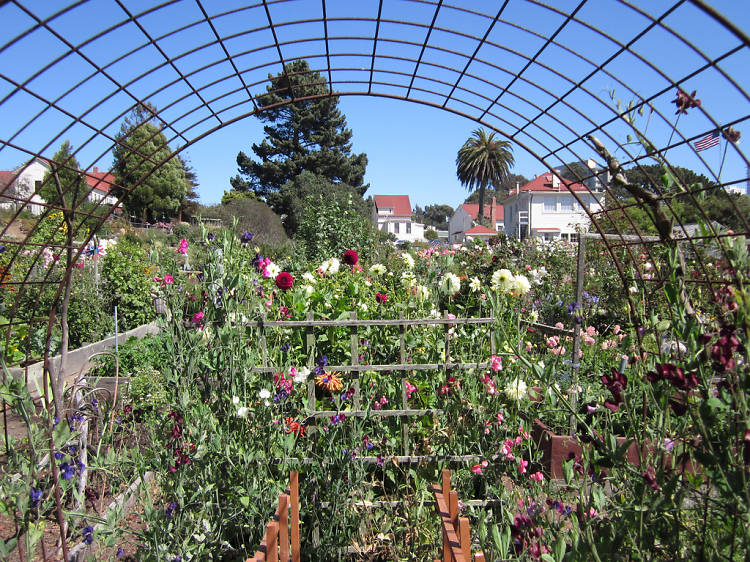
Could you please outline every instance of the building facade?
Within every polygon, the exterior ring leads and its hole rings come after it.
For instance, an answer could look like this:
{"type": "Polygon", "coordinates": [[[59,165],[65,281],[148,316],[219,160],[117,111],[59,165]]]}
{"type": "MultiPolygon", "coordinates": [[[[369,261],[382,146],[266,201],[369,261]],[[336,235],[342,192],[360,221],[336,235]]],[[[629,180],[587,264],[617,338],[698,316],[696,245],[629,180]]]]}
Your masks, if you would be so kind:
{"type": "Polygon", "coordinates": [[[484,212],[485,222],[489,227],[479,225],[477,220],[479,211],[479,205],[465,203],[458,206],[449,222],[449,242],[456,243],[478,238],[486,239],[504,231],[504,210],[503,205],[497,203],[496,198],[493,197],[491,201],[485,204],[484,212]]]}
{"type": "Polygon", "coordinates": [[[412,209],[408,195],[375,195],[372,219],[374,225],[379,230],[393,234],[397,240],[413,242],[418,241],[424,241],[424,224],[412,222],[412,209]]]}
{"type": "Polygon", "coordinates": [[[518,189],[511,190],[509,197],[503,203],[506,235],[522,239],[530,237],[540,238],[549,241],[558,240],[575,241],[579,230],[587,230],[590,221],[586,211],[595,212],[600,211],[604,204],[604,191],[600,189],[592,190],[581,184],[562,179],[556,174],[550,172],[541,175],[518,189]]]}

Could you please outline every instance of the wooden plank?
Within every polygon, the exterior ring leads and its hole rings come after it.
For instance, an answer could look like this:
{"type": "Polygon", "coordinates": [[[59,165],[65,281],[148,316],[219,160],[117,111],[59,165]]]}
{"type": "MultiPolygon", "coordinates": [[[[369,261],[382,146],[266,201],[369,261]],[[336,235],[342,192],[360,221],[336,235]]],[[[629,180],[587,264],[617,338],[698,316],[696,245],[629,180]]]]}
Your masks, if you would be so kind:
{"type": "Polygon", "coordinates": [[[291,517],[291,540],[292,562],[300,562],[300,521],[299,498],[299,477],[298,472],[294,471],[290,473],[290,495],[291,517]]]}
{"type": "MultiPolygon", "coordinates": [[[[581,323],[576,321],[577,317],[574,310],[572,326],[574,342],[571,359],[572,369],[572,382],[569,391],[569,397],[571,412],[569,423],[570,435],[576,434],[577,420],[575,412],[577,412],[577,390],[580,367],[580,363],[579,352],[581,348],[581,333],[582,327],[581,323]]],[[[586,236],[580,236],[578,243],[576,290],[576,303],[582,307],[582,300],[585,271],[585,260],[586,236]]]]}
{"type": "Polygon", "coordinates": [[[278,562],[278,538],[279,526],[278,522],[274,521],[268,523],[266,527],[266,555],[265,559],[269,562],[278,562]]]}
{"type": "MultiPolygon", "coordinates": [[[[357,327],[355,324],[350,327],[350,340],[351,366],[359,366],[359,337],[357,327]]],[[[353,402],[355,410],[359,410],[361,402],[360,389],[360,371],[353,371],[358,374],[353,382],[354,393],[353,402]]],[[[350,313],[350,321],[357,321],[357,314],[355,310],[350,313]]]]}
{"type": "MultiPolygon", "coordinates": [[[[373,365],[331,365],[327,366],[328,371],[347,372],[365,372],[370,371],[374,372],[393,371],[416,371],[454,369],[461,369],[484,368],[489,367],[490,363],[486,361],[482,362],[455,363],[449,362],[418,364],[395,364],[373,365]]],[[[276,366],[270,366],[268,367],[254,367],[250,369],[251,372],[260,373],[268,373],[280,371],[280,368],[276,366]]]]}
{"type": "Polygon", "coordinates": [[[436,508],[441,517],[441,522],[443,530],[447,538],[448,549],[444,553],[444,561],[448,561],[464,562],[466,558],[460,544],[459,538],[451,521],[449,513],[449,508],[439,486],[435,485],[433,488],[433,492],[436,502],[436,508]]]}
{"type": "Polygon", "coordinates": [[[279,519],[278,523],[279,535],[279,557],[282,562],[289,562],[289,527],[288,518],[289,496],[285,494],[281,494],[279,497],[279,519]]]}
{"type": "Polygon", "coordinates": [[[437,318],[407,319],[400,320],[392,319],[364,320],[313,320],[311,319],[294,321],[290,320],[265,321],[263,325],[267,328],[314,327],[343,327],[356,326],[360,327],[375,326],[397,326],[402,325],[406,326],[421,325],[469,324],[492,324],[496,322],[496,319],[491,317],[481,317],[479,318],[457,318],[453,319],[437,318]]]}
{"type": "MultiPolygon", "coordinates": [[[[450,491],[450,469],[444,469],[441,471],[442,483],[442,497],[447,498],[450,491]]],[[[450,554],[450,546],[447,532],[443,528],[443,562],[450,562],[451,557],[450,554]]],[[[437,508],[439,514],[442,512],[436,495],[437,508]]],[[[447,513],[447,508],[444,512],[447,513]]]]}
{"type": "Polygon", "coordinates": [[[469,518],[463,517],[459,519],[459,537],[462,549],[464,553],[468,556],[470,556],[471,550],[471,537],[470,533],[469,518]]]}
{"type": "Polygon", "coordinates": [[[400,409],[396,410],[340,410],[342,411],[331,410],[317,411],[307,417],[314,418],[330,417],[342,413],[347,417],[404,417],[434,414],[438,415],[443,413],[442,409],[400,409]]]}

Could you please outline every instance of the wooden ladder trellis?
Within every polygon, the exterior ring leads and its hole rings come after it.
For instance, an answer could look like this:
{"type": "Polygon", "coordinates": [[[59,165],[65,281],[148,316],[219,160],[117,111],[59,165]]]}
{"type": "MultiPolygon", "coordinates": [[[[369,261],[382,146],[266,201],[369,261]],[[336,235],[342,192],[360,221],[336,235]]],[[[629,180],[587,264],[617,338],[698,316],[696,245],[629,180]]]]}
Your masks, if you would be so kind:
{"type": "Polygon", "coordinates": [[[246,562],[300,562],[300,522],[298,472],[290,472],[290,488],[279,496],[278,507],[272,519],[266,526],[266,531],[263,541],[253,557],[248,558],[246,562]]]}
{"type": "MultiPolygon", "coordinates": [[[[472,562],[471,549],[471,537],[468,517],[458,517],[458,499],[457,492],[450,489],[450,470],[442,469],[442,483],[433,485],[432,490],[435,500],[435,507],[438,514],[441,518],[441,525],[443,542],[441,559],[437,559],[433,562],[472,562]]],[[[484,562],[485,558],[483,552],[479,551],[474,556],[474,562],[484,562]]]]}
{"type": "MultiPolygon", "coordinates": [[[[477,362],[455,362],[451,360],[449,331],[451,327],[464,324],[490,325],[490,354],[495,354],[494,317],[468,318],[450,318],[446,310],[441,318],[405,319],[401,313],[399,319],[369,320],[358,320],[356,312],[350,312],[350,320],[314,320],[313,313],[308,313],[306,321],[268,321],[263,317],[257,321],[260,332],[259,341],[263,355],[263,366],[252,368],[253,372],[276,372],[278,367],[268,365],[265,330],[273,328],[305,328],[305,344],[309,368],[314,367],[316,343],[315,328],[346,327],[350,328],[351,356],[350,365],[331,365],[326,368],[331,371],[356,373],[356,377],[352,383],[354,391],[352,398],[353,409],[344,411],[347,417],[409,417],[442,413],[442,409],[414,409],[409,407],[406,381],[409,373],[418,371],[481,368],[489,367],[489,361],[477,362]],[[399,326],[400,351],[398,364],[370,365],[359,365],[359,340],[358,327],[399,326]],[[360,374],[366,371],[401,371],[401,409],[366,410],[362,408],[360,374]],[[445,354],[443,363],[407,364],[406,330],[408,326],[439,325],[444,326],[445,354]]],[[[307,382],[307,419],[328,418],[340,413],[333,410],[316,410],[315,383],[312,377],[307,382]]],[[[408,424],[402,424],[402,456],[398,457],[399,462],[423,462],[424,457],[410,455],[408,424]]],[[[357,457],[362,461],[372,463],[378,461],[377,457],[357,457]]],[[[316,427],[310,427],[312,434],[316,427]]]]}

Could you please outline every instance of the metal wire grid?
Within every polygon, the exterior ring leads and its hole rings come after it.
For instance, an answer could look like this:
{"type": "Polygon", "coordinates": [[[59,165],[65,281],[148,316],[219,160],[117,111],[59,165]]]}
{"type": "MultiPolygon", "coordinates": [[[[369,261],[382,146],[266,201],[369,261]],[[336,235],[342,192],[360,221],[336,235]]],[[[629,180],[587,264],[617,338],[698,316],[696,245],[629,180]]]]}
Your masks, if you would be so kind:
{"type": "MultiPolygon", "coordinates": [[[[141,102],[152,102],[158,109],[156,117],[176,154],[227,125],[255,115],[272,74],[284,71],[284,64],[305,58],[337,95],[365,95],[418,103],[452,112],[502,134],[538,159],[543,170],[594,156],[588,135],[596,135],[618,155],[624,167],[644,165],[650,156],[625,140],[623,118],[643,107],[651,117],[639,134],[664,154],[691,150],[717,185],[703,187],[727,195],[722,187],[749,179],[738,176],[722,183],[719,172],[691,144],[709,132],[743,124],[750,116],[744,61],[750,54],[750,39],[739,27],[702,0],[676,0],[661,12],[653,13],[652,3],[623,0],[570,1],[506,0],[491,3],[433,0],[358,0],[269,0],[245,5],[241,0],[212,4],[202,0],[173,0],[144,6],[139,2],[79,0],[68,5],[12,0],[0,3],[0,17],[5,23],[0,45],[0,157],[9,154],[21,162],[47,158],[63,138],[72,137],[85,174],[118,144],[117,129],[123,117],[141,102]],[[720,108],[704,106],[690,110],[701,117],[686,124],[658,109],[678,88],[690,92],[694,78],[716,77],[735,102],[720,108]],[[654,33],[682,49],[673,57],[691,60],[673,66],[658,60],[650,40],[654,33]],[[680,32],[676,16],[689,12],[715,34],[680,32]],[[634,103],[621,110],[601,90],[602,79],[614,88],[618,97],[634,103]],[[673,131],[668,141],[649,137],[648,125],[656,122],[673,131]],[[631,72],[623,72],[622,59],[631,61],[631,72]],[[626,30],[618,22],[638,20],[626,30]],[[639,79],[639,73],[651,76],[650,82],[639,79]]],[[[3,291],[15,290],[15,303],[7,313],[5,346],[12,327],[46,325],[49,340],[56,317],[55,309],[69,279],[71,265],[61,280],[51,276],[51,268],[40,278],[32,275],[47,247],[61,254],[70,249],[74,264],[95,232],[72,244],[32,241],[38,221],[22,241],[9,236],[9,224],[0,233],[0,244],[17,249],[0,276],[3,291]],[[53,307],[25,319],[18,316],[21,300],[45,284],[57,287],[53,307]],[[31,266],[21,271],[13,266],[22,249],[33,254],[31,266]]],[[[630,269],[641,251],[655,262],[654,241],[640,236],[605,240],[625,287],[634,282],[630,269]],[[617,258],[622,248],[629,259],[617,258]]],[[[11,222],[32,205],[32,194],[20,195],[10,189],[22,167],[0,187],[0,199],[16,204],[11,222]]],[[[42,218],[60,210],[70,220],[97,216],[96,212],[44,202],[42,218]]],[[[606,210],[590,215],[596,231],[610,213],[624,213],[630,206],[611,196],[606,210]]],[[[719,280],[713,268],[696,255],[700,276],[689,282],[713,287],[719,280]]],[[[736,142],[727,146],[747,167],[750,163],[736,142]]],[[[734,207],[745,235],[750,233],[749,220],[734,207]]],[[[159,167],[154,155],[138,150],[138,155],[159,167]]],[[[691,195],[696,208],[707,218],[695,191],[691,195]]],[[[661,203],[670,210],[670,197],[660,193],[661,203]]],[[[700,235],[684,242],[695,249],[700,235]]],[[[727,235],[712,228],[709,239],[727,235]]],[[[111,211],[98,218],[100,227],[111,211]]],[[[661,283],[658,271],[651,281],[661,283]]]]}
{"type": "MultiPolygon", "coordinates": [[[[176,151],[183,150],[227,125],[251,116],[259,109],[258,98],[267,92],[268,75],[283,72],[285,64],[304,57],[324,78],[329,90],[341,95],[366,95],[408,101],[446,110],[497,131],[537,158],[545,170],[594,155],[586,136],[594,134],[620,155],[623,166],[644,164],[650,157],[624,142],[623,118],[631,111],[647,109],[650,118],[674,129],[668,143],[649,138],[647,129],[638,132],[663,153],[693,149],[692,143],[709,132],[745,123],[750,105],[742,74],[734,76],[721,65],[748,56],[750,41],[744,32],[702,0],[678,0],[660,13],[650,13],[649,4],[620,0],[547,3],[537,0],[503,0],[484,12],[475,3],[434,0],[347,2],[328,0],[269,0],[219,9],[199,0],[172,0],[137,10],[121,0],[114,0],[100,13],[101,3],[79,1],[54,11],[29,1],[11,0],[0,8],[6,22],[24,18],[27,25],[0,47],[0,57],[27,52],[36,42],[55,43],[30,71],[20,72],[4,64],[0,69],[0,107],[17,108],[19,99],[33,100],[0,135],[0,153],[11,152],[23,160],[46,156],[65,136],[73,136],[86,172],[118,143],[116,128],[124,116],[140,102],[152,102],[159,108],[156,116],[176,151]],[[706,105],[690,111],[700,114],[702,127],[684,126],[656,105],[707,72],[722,78],[740,103],[715,118],[706,105]],[[658,65],[640,45],[657,31],[680,45],[693,58],[676,70],[658,65]],[[722,31],[722,50],[707,44],[705,36],[687,37],[669,22],[688,8],[722,31]],[[620,109],[597,87],[604,80],[613,85],[618,97],[634,102],[628,110],[620,109]],[[73,63],[79,68],[56,87],[50,87],[50,78],[73,63]],[[620,19],[639,18],[629,36],[612,23],[620,19]],[[96,32],[88,34],[84,16],[97,16],[96,32]],[[574,64],[558,68],[548,61],[562,55],[574,64]],[[651,84],[638,81],[637,72],[647,72],[658,78],[651,84]],[[634,64],[631,77],[621,71],[622,56],[634,64]],[[50,132],[29,142],[30,132],[42,127],[50,132]],[[585,49],[570,38],[585,33],[588,41],[585,49]],[[85,103],[75,112],[70,99],[78,94],[85,103]],[[611,12],[605,21],[599,13],[603,5],[611,12]]],[[[726,193],[721,187],[748,179],[735,177],[723,183],[701,153],[694,153],[718,185],[703,188],[726,193]]],[[[613,196],[604,212],[591,214],[596,229],[606,213],[625,210],[629,207],[613,196]]],[[[0,194],[19,205],[14,217],[31,204],[31,196],[11,194],[8,183],[0,194]]],[[[43,282],[23,274],[4,283],[19,289],[43,282]]],[[[0,235],[1,243],[32,248],[31,231],[23,241],[8,238],[6,226],[0,235]]],[[[45,203],[45,214],[62,209],[77,217],[93,215],[80,209],[45,203]]],[[[736,143],[728,147],[748,166],[748,160],[736,143]]],[[[734,206],[745,232],[750,232],[748,221],[734,206]]],[[[610,250],[633,243],[605,241],[610,250]]],[[[617,262],[624,283],[633,281],[617,262]]],[[[152,155],[139,151],[140,156],[158,166],[152,155]]],[[[708,269],[702,264],[705,282],[712,283],[708,269]]],[[[72,248],[79,255],[88,239],[72,248]]],[[[14,273],[12,260],[5,271],[14,273]]],[[[10,324],[17,320],[10,310],[10,324]]]]}

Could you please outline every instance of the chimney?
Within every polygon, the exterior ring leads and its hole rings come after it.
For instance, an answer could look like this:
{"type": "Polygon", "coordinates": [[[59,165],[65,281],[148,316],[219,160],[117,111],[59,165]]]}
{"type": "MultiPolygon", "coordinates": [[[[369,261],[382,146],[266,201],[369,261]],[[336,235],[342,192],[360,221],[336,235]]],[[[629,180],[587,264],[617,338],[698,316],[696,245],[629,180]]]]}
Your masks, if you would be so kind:
{"type": "Polygon", "coordinates": [[[559,190],[560,188],[560,179],[557,175],[553,174],[551,175],[552,181],[552,185],[553,189],[555,189],[559,190]]]}
{"type": "Polygon", "coordinates": [[[98,171],[98,166],[94,166],[93,171],[95,174],[98,173],[99,169],[98,171]]]}
{"type": "Polygon", "coordinates": [[[491,226],[494,230],[495,229],[496,221],[496,207],[497,203],[496,198],[497,197],[493,196],[492,203],[490,210],[490,218],[491,226]]]}

